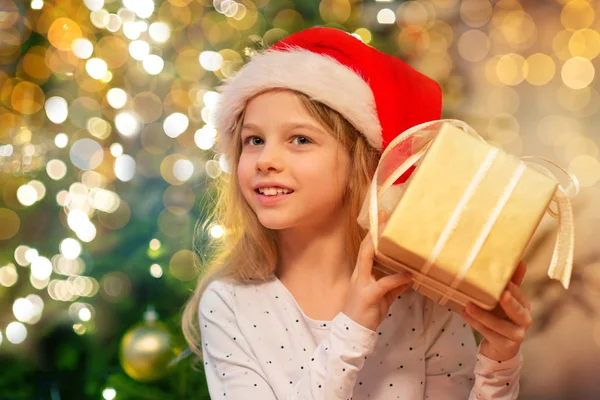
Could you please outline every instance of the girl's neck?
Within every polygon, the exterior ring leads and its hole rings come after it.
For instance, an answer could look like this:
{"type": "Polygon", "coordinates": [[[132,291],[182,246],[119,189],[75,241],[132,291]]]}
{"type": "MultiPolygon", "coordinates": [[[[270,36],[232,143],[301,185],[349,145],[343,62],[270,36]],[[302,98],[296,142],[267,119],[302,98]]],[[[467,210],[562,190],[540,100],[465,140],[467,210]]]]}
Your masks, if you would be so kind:
{"type": "Polygon", "coordinates": [[[280,256],[276,274],[281,281],[291,285],[302,285],[315,290],[332,288],[340,285],[344,286],[348,283],[354,267],[354,262],[348,258],[347,243],[347,230],[344,214],[340,213],[334,220],[314,226],[297,227],[277,232],[280,256]]]}

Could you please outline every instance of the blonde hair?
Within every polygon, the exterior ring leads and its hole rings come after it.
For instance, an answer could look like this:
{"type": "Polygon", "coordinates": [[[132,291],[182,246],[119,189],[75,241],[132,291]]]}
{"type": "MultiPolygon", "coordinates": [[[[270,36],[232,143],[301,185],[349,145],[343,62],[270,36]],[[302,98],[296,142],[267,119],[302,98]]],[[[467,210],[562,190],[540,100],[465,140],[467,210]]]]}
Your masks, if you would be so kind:
{"type": "MultiPolygon", "coordinates": [[[[202,359],[202,351],[198,315],[200,299],[208,285],[215,280],[227,280],[244,283],[266,280],[275,271],[278,255],[275,233],[261,224],[252,210],[243,197],[237,182],[237,167],[241,152],[241,128],[245,115],[245,110],[237,120],[226,157],[230,164],[231,174],[222,174],[216,184],[217,194],[213,211],[204,224],[196,224],[194,235],[196,239],[194,246],[197,253],[204,258],[200,266],[200,274],[195,291],[185,306],[182,323],[183,333],[192,351],[202,359]],[[220,241],[213,241],[214,249],[199,248],[197,241],[207,227],[216,221],[225,228],[226,234],[220,241]]],[[[349,181],[344,198],[344,203],[347,208],[348,224],[347,247],[350,251],[351,260],[357,259],[361,241],[367,233],[356,221],[364,198],[381,154],[369,145],[364,136],[339,113],[326,105],[311,99],[303,93],[294,91],[309,114],[333,135],[348,153],[350,157],[349,181]]],[[[270,91],[289,89],[271,89],[270,91]]]]}

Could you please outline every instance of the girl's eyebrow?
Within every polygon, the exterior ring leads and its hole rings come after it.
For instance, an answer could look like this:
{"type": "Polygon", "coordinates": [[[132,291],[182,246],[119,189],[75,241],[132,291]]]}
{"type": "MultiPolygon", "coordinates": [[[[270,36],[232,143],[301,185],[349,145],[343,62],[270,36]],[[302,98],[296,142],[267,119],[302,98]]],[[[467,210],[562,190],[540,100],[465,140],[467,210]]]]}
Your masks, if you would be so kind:
{"type": "MultiPolygon", "coordinates": [[[[282,125],[283,130],[291,130],[301,128],[307,129],[320,134],[324,132],[317,127],[313,125],[308,123],[293,122],[291,123],[287,123],[282,125]]],[[[258,132],[262,132],[259,126],[253,123],[248,122],[243,124],[242,129],[249,129],[258,132]]]]}

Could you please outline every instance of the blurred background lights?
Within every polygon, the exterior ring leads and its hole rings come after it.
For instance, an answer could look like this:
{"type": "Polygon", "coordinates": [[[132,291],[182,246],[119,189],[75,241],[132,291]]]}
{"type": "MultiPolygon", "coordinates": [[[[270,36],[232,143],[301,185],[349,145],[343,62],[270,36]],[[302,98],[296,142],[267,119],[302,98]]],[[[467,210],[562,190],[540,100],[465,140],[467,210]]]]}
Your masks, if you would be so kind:
{"type": "Polygon", "coordinates": [[[102,146],[94,140],[88,138],[84,138],[77,141],[72,145],[69,153],[71,162],[78,168],[82,170],[92,170],[98,167],[103,162],[104,152],[102,146]]]}
{"type": "Polygon", "coordinates": [[[163,70],[164,66],[164,61],[160,56],[151,54],[145,57],[142,62],[143,68],[151,75],[158,75],[163,70]]]}
{"type": "Polygon", "coordinates": [[[109,14],[106,10],[102,9],[97,10],[93,11],[90,14],[90,20],[92,24],[93,25],[97,28],[101,29],[105,28],[105,26],[107,19],[106,19],[109,14]]]}
{"type": "Polygon", "coordinates": [[[84,307],[79,310],[78,316],[80,320],[85,322],[90,320],[92,316],[90,309],[86,307],[84,307]]]}
{"type": "Polygon", "coordinates": [[[130,156],[125,154],[116,158],[114,168],[115,174],[119,180],[126,182],[132,180],[135,174],[135,168],[136,164],[134,159],[130,156]]]}
{"type": "Polygon", "coordinates": [[[216,224],[218,225],[213,225],[210,230],[210,234],[212,237],[217,239],[223,237],[225,233],[225,232],[224,228],[220,225],[216,224]]]}
{"type": "Polygon", "coordinates": [[[0,285],[5,287],[9,287],[14,286],[18,279],[18,274],[16,269],[14,265],[11,264],[0,267],[0,285]]]}
{"type": "Polygon", "coordinates": [[[219,170],[220,170],[226,173],[230,173],[230,168],[225,156],[220,155],[218,161],[218,165],[217,163],[219,170]]]}
{"type": "Polygon", "coordinates": [[[44,184],[40,181],[36,180],[33,180],[28,183],[28,186],[32,187],[35,191],[37,195],[36,201],[38,201],[42,200],[45,196],[46,192],[46,188],[44,184]]]}
{"type": "Polygon", "coordinates": [[[110,152],[113,157],[117,157],[123,154],[123,146],[119,143],[112,143],[110,147],[110,152]]]}
{"type": "Polygon", "coordinates": [[[149,54],[150,50],[150,46],[146,41],[140,40],[135,40],[130,43],[129,48],[129,52],[132,58],[136,60],[141,61],[145,59],[149,54]]]}
{"type": "Polygon", "coordinates": [[[105,27],[108,31],[112,32],[116,32],[121,28],[122,22],[122,21],[119,15],[115,14],[109,14],[105,19],[105,27]]]}
{"type": "Polygon", "coordinates": [[[396,21],[396,15],[394,11],[390,9],[386,8],[384,8],[379,11],[377,15],[377,21],[381,24],[394,24],[396,21]]]}
{"type": "Polygon", "coordinates": [[[91,58],[86,63],[86,70],[91,78],[96,79],[102,79],[106,75],[108,71],[108,67],[105,61],[99,58],[91,58]]]}
{"type": "Polygon", "coordinates": [[[174,113],[165,118],[163,125],[164,130],[167,136],[174,138],[182,134],[187,129],[189,125],[189,121],[188,117],[184,114],[180,113],[174,113]]]}
{"type": "Polygon", "coordinates": [[[141,33],[136,22],[132,21],[128,21],[123,24],[123,32],[126,37],[131,40],[136,40],[140,38],[141,33]]]}
{"type": "Polygon", "coordinates": [[[151,250],[155,251],[161,248],[161,242],[157,239],[155,238],[150,241],[149,246],[151,250]]]}
{"type": "Polygon", "coordinates": [[[212,91],[208,91],[203,94],[202,99],[205,106],[209,108],[214,108],[216,105],[220,96],[218,92],[212,91]]]}
{"type": "Polygon", "coordinates": [[[147,32],[148,28],[148,26],[147,22],[139,20],[135,22],[140,32],[147,32]]]}
{"type": "Polygon", "coordinates": [[[70,200],[69,192],[65,190],[61,190],[63,191],[59,191],[56,196],[56,200],[57,204],[64,207],[64,206],[68,206],[67,205],[70,200]]]}
{"type": "Polygon", "coordinates": [[[72,50],[74,54],[78,57],[82,59],[86,59],[90,58],[93,53],[94,48],[92,43],[87,39],[82,38],[78,38],[73,41],[72,46],[72,50]]]}
{"type": "Polygon", "coordinates": [[[150,268],[150,273],[154,278],[158,278],[162,277],[163,273],[163,271],[160,265],[156,264],[153,264],[150,268]]]}
{"type": "Polygon", "coordinates": [[[68,144],[68,140],[69,142],[68,136],[64,133],[60,133],[55,136],[55,141],[54,139],[55,145],[59,148],[65,148],[68,144]]]}
{"type": "Polygon", "coordinates": [[[77,240],[70,238],[66,238],[61,242],[60,247],[60,251],[62,255],[68,259],[73,260],[77,258],[81,253],[82,249],[81,245],[77,240]]]}
{"type": "Polygon", "coordinates": [[[223,58],[220,53],[212,51],[204,51],[200,53],[199,60],[200,64],[205,70],[212,71],[218,71],[221,67],[223,62],[223,58]]]}
{"type": "Polygon", "coordinates": [[[154,4],[153,0],[123,0],[124,6],[135,12],[138,17],[144,19],[148,18],[153,15],[154,9],[154,4]]]}
{"type": "Polygon", "coordinates": [[[120,197],[115,193],[111,191],[105,189],[99,188],[93,188],[89,194],[88,201],[90,205],[96,209],[107,213],[111,213],[115,212],[118,208],[120,204],[120,197]]]}
{"type": "Polygon", "coordinates": [[[31,273],[36,279],[42,280],[47,278],[51,275],[53,270],[51,262],[47,258],[39,256],[34,260],[32,261],[30,269],[31,269],[31,273]]]}
{"type": "Polygon", "coordinates": [[[83,0],[83,2],[87,8],[91,11],[97,11],[102,9],[104,5],[104,0],[83,0]]]}
{"type": "Polygon", "coordinates": [[[113,388],[107,387],[109,388],[104,389],[102,393],[104,400],[114,400],[116,396],[117,393],[115,389],[113,388]]]}
{"type": "Polygon", "coordinates": [[[211,149],[214,145],[216,140],[217,133],[216,129],[209,126],[210,125],[206,125],[195,132],[194,137],[194,141],[199,148],[203,150],[207,150],[211,149]]]}
{"type": "Polygon", "coordinates": [[[365,43],[370,43],[372,39],[372,35],[370,31],[368,29],[364,28],[358,28],[353,35],[357,37],[365,43]]]}
{"type": "Polygon", "coordinates": [[[43,8],[44,4],[44,1],[42,0],[32,0],[30,4],[32,10],[39,10],[43,8]]]}
{"type": "Polygon", "coordinates": [[[567,86],[573,89],[581,89],[590,85],[594,78],[595,70],[593,65],[590,60],[582,57],[573,57],[565,62],[561,71],[562,80],[567,86]]]}
{"type": "Polygon", "coordinates": [[[23,265],[27,265],[31,263],[36,259],[39,257],[39,253],[37,249],[33,248],[26,248],[24,255],[26,262],[25,264],[20,264],[23,265]]]}
{"type": "Polygon", "coordinates": [[[194,167],[191,161],[184,159],[178,159],[173,165],[173,175],[179,180],[184,182],[190,179],[194,172],[194,167]]]}
{"type": "Polygon", "coordinates": [[[7,326],[5,331],[6,339],[10,342],[14,344],[20,344],[26,339],[27,335],[27,331],[26,326],[19,322],[11,322],[7,326]]]}
{"type": "Polygon", "coordinates": [[[69,212],[67,219],[67,222],[70,228],[75,231],[82,229],[90,222],[87,214],[81,210],[77,209],[74,209],[69,212]]]}
{"type": "Polygon", "coordinates": [[[82,335],[85,334],[86,330],[85,326],[83,324],[79,323],[75,323],[74,325],[73,323],[73,329],[78,335],[82,335]]]}
{"type": "Polygon", "coordinates": [[[19,298],[14,301],[13,306],[13,313],[16,319],[21,322],[28,322],[33,316],[35,312],[34,306],[30,300],[23,298],[19,298]]]}
{"type": "Polygon", "coordinates": [[[74,21],[68,18],[61,17],[54,20],[51,24],[48,30],[48,41],[57,49],[61,51],[67,51],[71,50],[72,42],[76,39],[82,37],[82,31],[80,26],[74,21]]]}
{"type": "Polygon", "coordinates": [[[29,185],[22,185],[17,191],[17,198],[20,203],[25,206],[30,206],[34,204],[37,200],[37,193],[34,188],[29,185]]]}
{"type": "Polygon", "coordinates": [[[68,105],[66,100],[61,97],[55,96],[47,99],[45,103],[45,109],[48,119],[52,122],[56,124],[60,124],[64,122],[67,118],[68,114],[68,105]]]}
{"type": "Polygon", "coordinates": [[[162,43],[166,42],[170,36],[170,31],[169,26],[162,22],[155,22],[150,25],[148,31],[149,35],[155,42],[162,43]]]}
{"type": "Polygon", "coordinates": [[[115,124],[118,131],[124,136],[128,137],[136,135],[139,132],[140,126],[139,122],[135,115],[130,112],[126,111],[118,114],[115,118],[115,124]]]}
{"type": "Polygon", "coordinates": [[[66,165],[62,160],[54,159],[49,161],[46,165],[46,170],[47,174],[51,179],[56,181],[62,179],[66,175],[67,169],[66,165]]]}
{"type": "Polygon", "coordinates": [[[107,96],[107,100],[110,106],[116,109],[120,109],[120,108],[124,107],[127,101],[127,94],[123,89],[119,88],[113,88],[108,91],[107,96]]]}

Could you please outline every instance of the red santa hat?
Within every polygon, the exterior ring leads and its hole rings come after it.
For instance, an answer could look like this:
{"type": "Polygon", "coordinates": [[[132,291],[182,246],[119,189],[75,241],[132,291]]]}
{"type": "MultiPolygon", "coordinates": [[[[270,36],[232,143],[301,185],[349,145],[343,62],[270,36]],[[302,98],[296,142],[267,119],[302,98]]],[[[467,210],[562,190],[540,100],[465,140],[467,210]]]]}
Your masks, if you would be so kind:
{"type": "Polygon", "coordinates": [[[285,88],[301,92],[339,112],[359,131],[363,134],[372,147],[381,151],[398,135],[410,127],[428,121],[440,119],[442,102],[441,88],[435,81],[420,73],[399,59],[379,51],[346,32],[337,29],[317,27],[304,30],[289,36],[256,55],[219,89],[220,93],[216,111],[216,128],[219,135],[219,148],[222,153],[227,150],[236,121],[250,98],[268,89],[285,88]]]}

